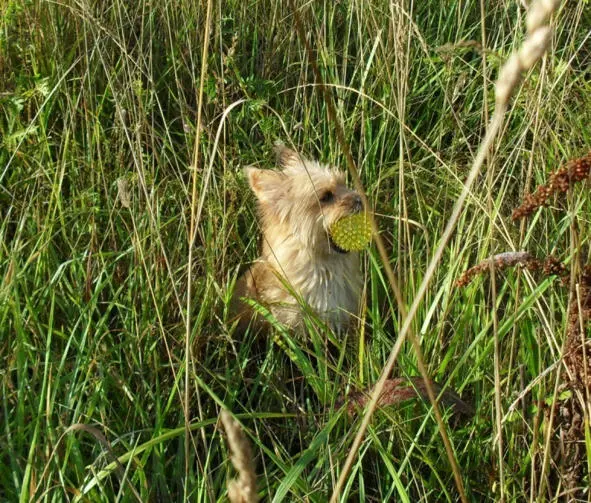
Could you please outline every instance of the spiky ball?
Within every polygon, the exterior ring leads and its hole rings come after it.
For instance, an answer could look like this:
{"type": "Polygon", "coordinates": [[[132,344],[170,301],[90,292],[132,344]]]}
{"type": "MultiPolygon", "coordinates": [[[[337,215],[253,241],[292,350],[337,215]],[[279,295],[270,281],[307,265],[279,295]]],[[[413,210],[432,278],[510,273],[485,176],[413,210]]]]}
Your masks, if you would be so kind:
{"type": "Polygon", "coordinates": [[[337,246],[346,251],[360,251],[367,247],[371,241],[372,233],[371,223],[366,213],[358,213],[353,215],[347,216],[340,219],[331,226],[329,230],[331,238],[337,246]]]}

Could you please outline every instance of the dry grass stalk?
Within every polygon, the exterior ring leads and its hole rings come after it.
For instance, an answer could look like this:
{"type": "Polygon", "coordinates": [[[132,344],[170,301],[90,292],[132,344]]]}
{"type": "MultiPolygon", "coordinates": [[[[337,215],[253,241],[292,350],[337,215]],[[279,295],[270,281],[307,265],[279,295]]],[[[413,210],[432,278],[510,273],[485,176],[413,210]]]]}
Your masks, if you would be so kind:
{"type": "Polygon", "coordinates": [[[526,22],[528,34],[521,47],[512,54],[500,71],[496,86],[495,95],[496,103],[498,108],[506,106],[514,90],[520,81],[523,73],[529,70],[546,51],[552,34],[551,28],[546,25],[550,16],[559,4],[559,0],[537,0],[532,3],[528,11],[526,22]]]}
{"type": "Polygon", "coordinates": [[[576,183],[584,180],[588,178],[591,171],[591,151],[587,155],[577,159],[571,160],[555,172],[550,174],[549,180],[547,184],[539,186],[534,193],[525,196],[522,204],[513,211],[512,217],[513,221],[530,216],[536,209],[547,205],[551,196],[557,193],[565,193],[576,183]]]}
{"type": "Polygon", "coordinates": [[[495,270],[501,270],[518,265],[522,266],[533,272],[541,272],[545,276],[555,275],[561,277],[564,281],[568,276],[569,272],[562,262],[551,256],[549,256],[542,260],[535,257],[528,252],[522,251],[518,252],[506,252],[495,255],[483,261],[464,272],[456,282],[456,287],[463,287],[470,283],[476,276],[488,272],[492,263],[495,270]]]}
{"type": "Polygon", "coordinates": [[[127,209],[131,208],[131,195],[129,186],[129,182],[124,178],[122,177],[117,180],[118,196],[120,202],[122,206],[127,209]]]}
{"type": "Polygon", "coordinates": [[[238,474],[238,478],[230,481],[228,484],[228,498],[231,503],[255,503],[259,501],[256,486],[256,474],[254,469],[255,465],[250,444],[244,434],[238,422],[234,420],[230,413],[222,409],[220,417],[227,435],[227,440],[231,453],[231,461],[238,474]]]}

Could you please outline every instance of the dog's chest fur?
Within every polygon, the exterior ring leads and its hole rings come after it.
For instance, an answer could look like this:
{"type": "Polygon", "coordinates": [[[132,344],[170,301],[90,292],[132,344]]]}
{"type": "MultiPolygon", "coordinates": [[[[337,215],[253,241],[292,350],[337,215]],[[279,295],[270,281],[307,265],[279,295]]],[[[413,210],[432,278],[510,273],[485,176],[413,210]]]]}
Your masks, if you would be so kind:
{"type": "MultiPolygon", "coordinates": [[[[286,257],[278,263],[285,264],[278,273],[286,279],[293,289],[321,320],[327,323],[334,331],[342,331],[347,329],[351,319],[358,311],[359,297],[362,283],[359,268],[359,259],[356,253],[339,255],[333,254],[324,258],[315,258],[298,256],[286,257]]],[[[280,307],[273,310],[278,319],[291,325],[301,322],[302,313],[293,296],[287,291],[283,289],[280,299],[267,299],[294,305],[298,312],[296,321],[292,308],[292,314],[282,313],[280,307]],[[286,314],[289,319],[284,319],[286,314]]]]}

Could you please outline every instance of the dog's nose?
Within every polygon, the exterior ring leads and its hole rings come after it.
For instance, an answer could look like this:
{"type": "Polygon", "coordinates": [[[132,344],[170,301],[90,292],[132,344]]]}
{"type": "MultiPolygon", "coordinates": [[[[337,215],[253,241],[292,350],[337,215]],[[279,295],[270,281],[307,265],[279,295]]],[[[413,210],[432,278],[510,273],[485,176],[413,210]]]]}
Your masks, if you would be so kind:
{"type": "Polygon", "coordinates": [[[352,207],[353,211],[357,212],[361,212],[364,208],[363,207],[363,203],[361,197],[357,194],[355,194],[353,198],[353,202],[352,207]]]}

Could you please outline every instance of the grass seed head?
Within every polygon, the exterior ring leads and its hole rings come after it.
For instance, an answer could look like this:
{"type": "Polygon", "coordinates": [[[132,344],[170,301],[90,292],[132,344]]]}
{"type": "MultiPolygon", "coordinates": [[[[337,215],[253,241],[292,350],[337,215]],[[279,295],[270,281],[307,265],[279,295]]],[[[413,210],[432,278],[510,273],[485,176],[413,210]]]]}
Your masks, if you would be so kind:
{"type": "Polygon", "coordinates": [[[513,211],[512,218],[514,221],[530,216],[538,208],[548,205],[550,197],[554,194],[566,193],[575,183],[585,181],[589,176],[591,172],[591,151],[587,155],[570,161],[554,172],[550,174],[547,184],[538,186],[535,192],[524,196],[522,204],[513,211]]]}

